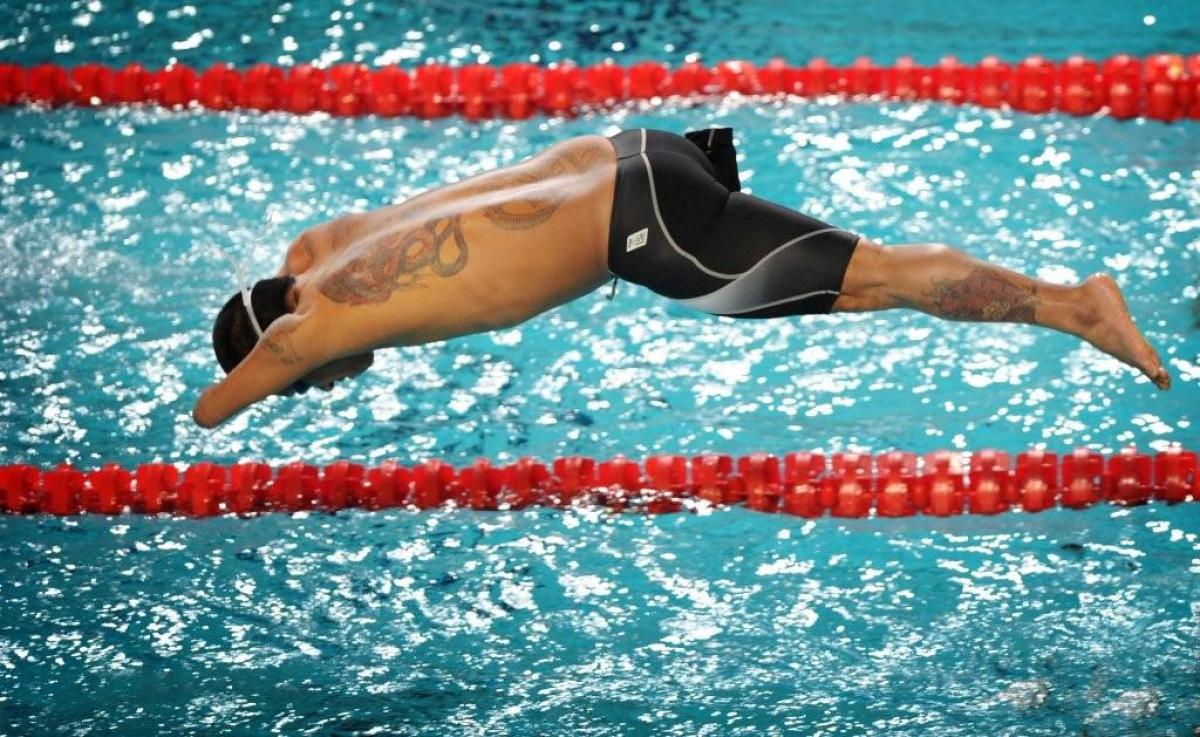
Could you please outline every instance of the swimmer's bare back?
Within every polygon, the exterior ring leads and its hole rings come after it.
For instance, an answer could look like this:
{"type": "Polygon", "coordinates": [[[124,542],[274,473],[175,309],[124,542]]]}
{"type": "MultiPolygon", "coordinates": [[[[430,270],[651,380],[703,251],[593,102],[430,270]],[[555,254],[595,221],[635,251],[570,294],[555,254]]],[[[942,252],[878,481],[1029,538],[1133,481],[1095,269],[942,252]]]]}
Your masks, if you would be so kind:
{"type": "Polygon", "coordinates": [[[413,345],[511,326],[598,288],[608,279],[607,246],[615,176],[615,153],[605,137],[586,135],[560,143],[521,163],[427,192],[402,203],[366,213],[346,216],[308,230],[290,246],[280,275],[293,274],[296,286],[289,298],[290,313],[274,321],[245,360],[201,395],[192,414],[199,425],[211,428],[252,403],[283,390],[320,367],[389,346],[413,345]]]}

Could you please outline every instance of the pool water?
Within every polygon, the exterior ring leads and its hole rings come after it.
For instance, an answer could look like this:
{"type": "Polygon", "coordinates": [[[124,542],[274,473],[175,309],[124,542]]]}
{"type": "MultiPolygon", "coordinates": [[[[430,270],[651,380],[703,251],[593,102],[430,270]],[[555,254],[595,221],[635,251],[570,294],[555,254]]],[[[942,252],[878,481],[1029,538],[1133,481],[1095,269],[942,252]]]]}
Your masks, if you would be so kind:
{"type": "Polygon", "coordinates": [[[196,521],[138,518],[0,519],[6,563],[0,590],[0,722],[13,734],[640,735],[1191,735],[1200,721],[1200,606],[1197,602],[1199,504],[984,518],[814,521],[735,510],[653,517],[582,511],[368,513],[196,521]]]}
{"type": "MultiPolygon", "coordinates": [[[[568,120],[468,123],[133,110],[0,110],[0,459],[34,464],[218,460],[409,462],[663,452],[1008,448],[1199,447],[1200,143],[1196,125],[1023,115],[943,105],[786,100],[622,109],[568,120]],[[629,284],[597,292],[512,330],[380,353],[374,370],[328,395],[271,399],[211,433],[190,423],[193,399],[219,373],[208,342],[212,318],[235,285],[218,247],[245,257],[255,275],[274,273],[287,243],[303,228],[350,210],[371,209],[524,157],[562,138],[642,126],[679,130],[733,125],[746,189],[886,243],[942,242],[1054,282],[1110,271],[1176,380],[1163,394],[1113,360],[1067,336],[1018,326],[950,324],[907,312],[738,323],[692,313],[629,284]]],[[[585,511],[387,513],[195,520],[0,518],[0,733],[465,734],[1190,734],[1199,721],[1200,518],[1195,505],[955,520],[804,521],[731,510],[648,519],[585,511]]],[[[0,7],[0,61],[139,62],[470,61],[726,58],[896,56],[1067,54],[1198,50],[1194,3],[1105,4],[1080,15],[1035,4],[966,2],[885,12],[843,4],[796,14],[768,3],[674,3],[640,13],[606,1],[556,7],[318,3],[238,8],[170,4],[114,7],[97,1],[0,7]]]]}

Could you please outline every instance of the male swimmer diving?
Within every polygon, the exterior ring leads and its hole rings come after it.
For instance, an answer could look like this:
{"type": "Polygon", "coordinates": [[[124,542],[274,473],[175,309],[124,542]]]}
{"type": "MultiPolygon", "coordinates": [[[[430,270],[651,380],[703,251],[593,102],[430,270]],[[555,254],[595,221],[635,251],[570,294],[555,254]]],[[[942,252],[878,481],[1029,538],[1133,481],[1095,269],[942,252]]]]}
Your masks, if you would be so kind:
{"type": "Polygon", "coordinates": [[[885,246],[740,191],[729,128],[680,135],[638,128],[609,137],[585,136],[564,141],[519,164],[424,193],[400,204],[342,218],[308,229],[290,246],[279,274],[231,297],[217,316],[213,331],[214,350],[227,376],[201,394],[192,413],[197,423],[210,428],[265,397],[315,386],[328,390],[338,379],[356,376],[371,365],[375,348],[426,343],[511,326],[598,288],[616,276],[707,313],[746,318],[910,308],[950,320],[1022,322],[1073,334],[1141,371],[1160,389],[1170,388],[1170,375],[1134,324],[1116,283],[1106,275],[1094,275],[1079,285],[1062,286],[1030,278],[939,244],[885,246]]]}

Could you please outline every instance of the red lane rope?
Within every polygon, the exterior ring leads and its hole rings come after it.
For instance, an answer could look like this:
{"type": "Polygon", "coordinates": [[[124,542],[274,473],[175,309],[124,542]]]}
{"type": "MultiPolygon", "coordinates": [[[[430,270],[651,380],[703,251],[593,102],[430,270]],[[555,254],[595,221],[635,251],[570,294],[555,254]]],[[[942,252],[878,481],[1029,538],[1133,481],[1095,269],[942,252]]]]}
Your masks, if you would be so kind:
{"type": "Polygon", "coordinates": [[[822,453],[726,455],[652,455],[642,463],[620,456],[601,462],[583,456],[561,457],[548,464],[528,457],[497,467],[482,459],[460,469],[434,459],[409,468],[390,460],[372,468],[343,461],[322,467],[298,461],[273,470],[265,463],[241,462],[229,467],[203,462],[184,468],[162,463],[142,464],[131,472],[113,463],[85,473],[65,464],[47,471],[28,465],[0,465],[0,512],[62,514],[172,513],[190,517],[312,510],[461,507],[488,510],[598,503],[618,511],[658,513],[695,509],[700,501],[714,505],[742,504],[749,509],[808,517],[900,517],[921,514],[944,516],[1087,507],[1102,502],[1127,505],[1156,501],[1175,503],[1200,499],[1196,452],[1176,448],[1150,456],[1128,447],[1108,457],[1085,448],[1061,456],[1040,449],[1019,453],[1013,466],[1008,453],[988,449],[969,455],[941,450],[920,458],[912,452],[833,453],[828,462],[822,453]]]}
{"type": "Polygon", "coordinates": [[[608,61],[583,68],[568,62],[544,67],[518,62],[498,67],[476,64],[458,67],[431,63],[408,70],[393,66],[370,68],[361,64],[340,64],[326,69],[304,64],[286,68],[261,63],[241,71],[221,62],[201,71],[179,64],[152,70],[133,62],[118,70],[95,63],[68,68],[50,63],[29,67],[0,63],[0,105],[27,103],[51,106],[67,104],[86,106],[156,103],[167,108],[199,106],[213,110],[246,109],[298,113],[325,112],[341,116],[373,115],[435,118],[456,114],[472,120],[496,117],[523,119],[539,112],[549,115],[571,115],[632,100],[657,101],[670,97],[697,98],[730,95],[789,95],[936,101],[1044,113],[1056,110],[1075,115],[1107,114],[1122,120],[1142,115],[1165,122],[1200,118],[1200,55],[1161,53],[1142,59],[1122,54],[1098,61],[1075,55],[1060,64],[1035,55],[1011,65],[991,55],[973,66],[948,55],[934,66],[921,66],[907,56],[884,68],[863,56],[847,67],[835,67],[818,57],[799,67],[777,57],[760,67],[746,61],[723,61],[710,68],[695,61],[673,68],[658,62],[641,62],[625,67],[608,61]]]}

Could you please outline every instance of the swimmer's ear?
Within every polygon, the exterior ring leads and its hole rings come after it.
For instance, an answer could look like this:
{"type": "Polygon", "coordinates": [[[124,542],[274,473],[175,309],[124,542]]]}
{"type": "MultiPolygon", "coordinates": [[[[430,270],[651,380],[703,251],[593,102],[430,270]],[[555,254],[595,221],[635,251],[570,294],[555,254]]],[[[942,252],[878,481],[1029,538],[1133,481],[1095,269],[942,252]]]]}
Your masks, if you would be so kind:
{"type": "Polygon", "coordinates": [[[202,427],[209,428],[217,426],[239,411],[268,396],[284,391],[299,379],[330,360],[328,335],[323,335],[315,321],[288,313],[272,322],[248,356],[235,367],[224,379],[204,390],[193,408],[193,420],[202,427]]]}

